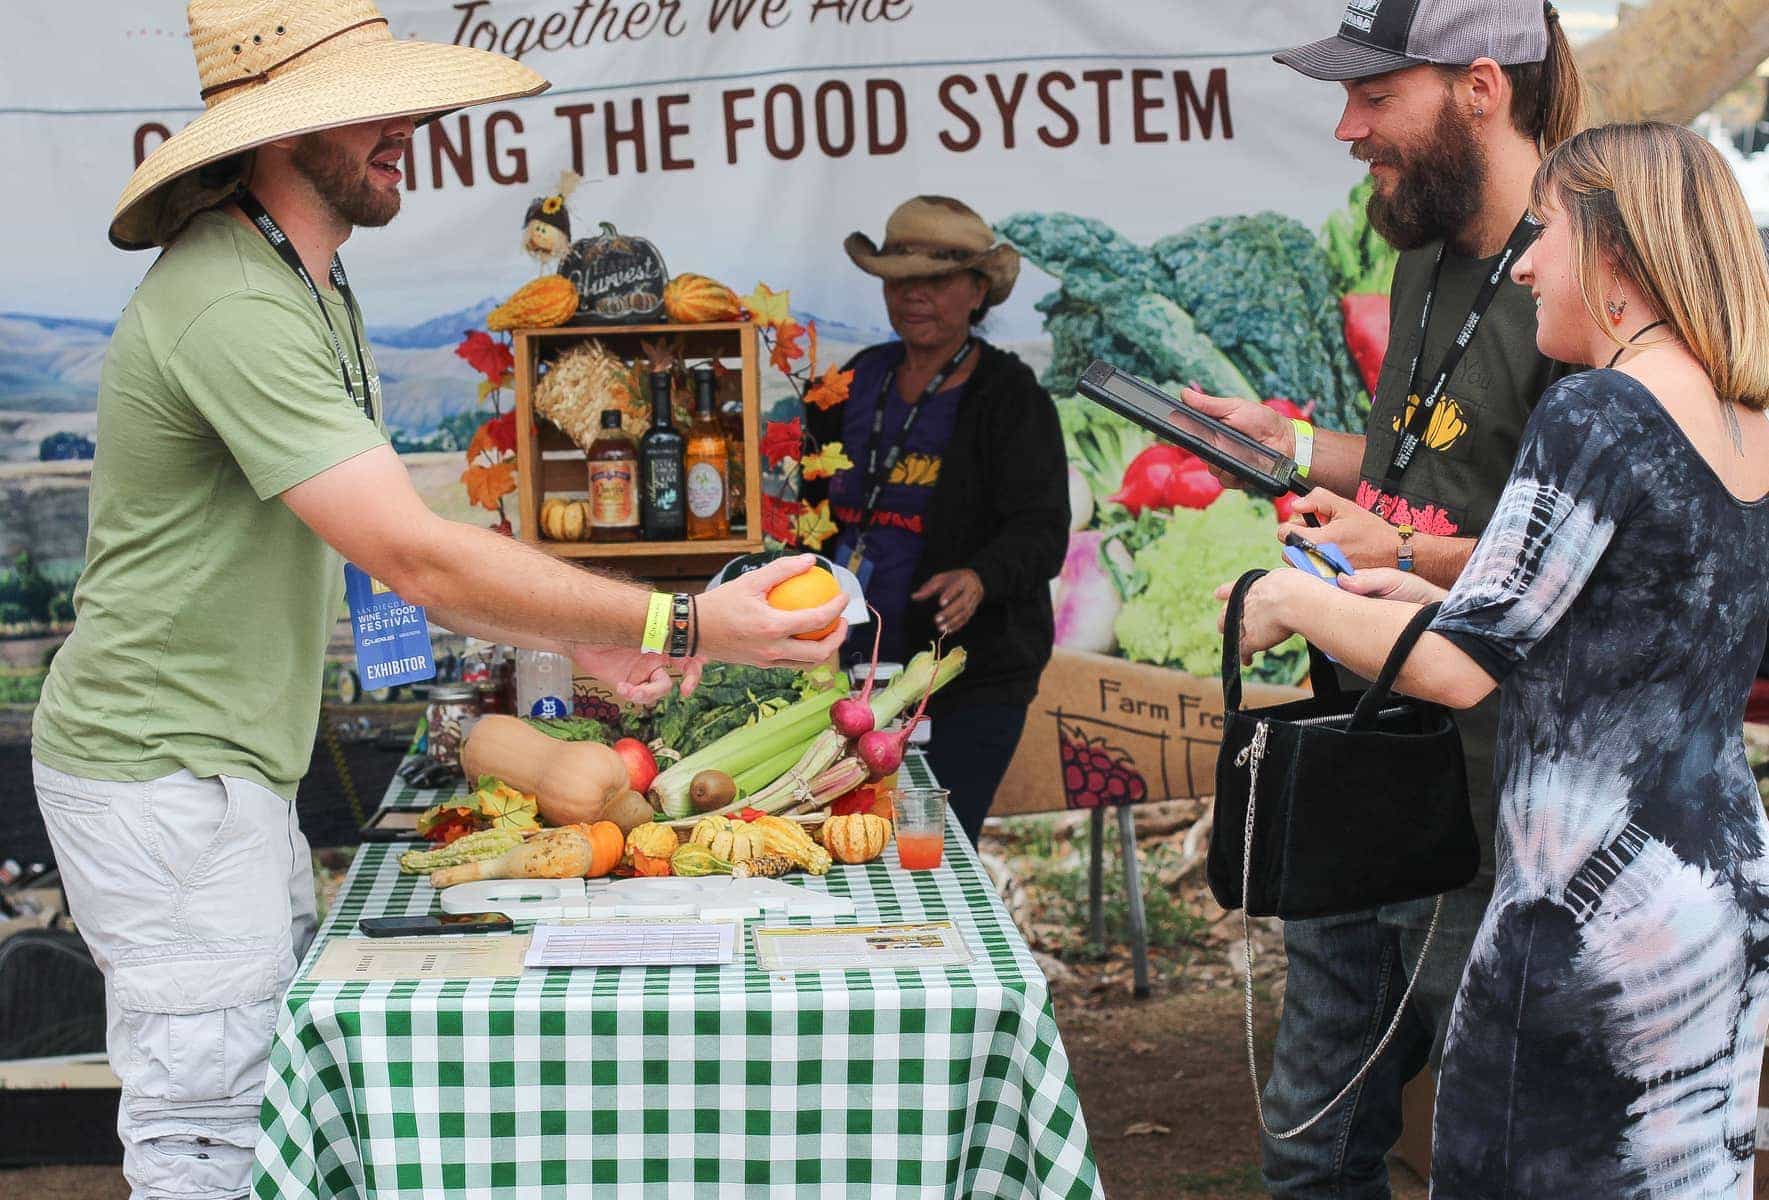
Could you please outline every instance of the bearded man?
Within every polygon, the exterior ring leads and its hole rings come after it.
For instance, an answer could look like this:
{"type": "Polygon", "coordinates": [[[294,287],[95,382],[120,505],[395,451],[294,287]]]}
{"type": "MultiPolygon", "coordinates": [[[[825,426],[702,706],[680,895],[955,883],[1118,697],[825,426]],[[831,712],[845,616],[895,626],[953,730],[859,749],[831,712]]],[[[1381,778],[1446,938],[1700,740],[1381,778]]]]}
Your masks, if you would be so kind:
{"type": "Polygon", "coordinates": [[[843,642],[842,599],[793,615],[767,605],[766,589],[809,566],[809,558],[782,559],[700,598],[667,595],[571,566],[491,531],[441,519],[422,502],[385,435],[379,380],[337,250],[356,227],[385,226],[400,209],[400,167],[417,121],[475,104],[538,94],[547,81],[512,60],[466,48],[395,39],[371,0],[190,0],[190,31],[208,110],[143,161],[117,205],[109,236],[122,249],[164,247],[119,320],[103,365],[86,566],[75,595],[76,627],[50,670],[33,725],[34,781],[75,920],[106,980],[109,1061],[123,1084],[118,1126],[134,1198],[213,1200],[247,1193],[276,1006],[315,930],[314,876],[293,803],[315,736],[325,649],[340,611],[344,557],[453,631],[567,654],[630,700],[648,704],[674,686],[661,647],[681,661],[685,688],[699,675],[689,630],[707,656],[760,665],[807,664],[830,658],[843,642]],[[827,625],[835,631],[819,642],[794,638],[827,625]]]}
{"type": "MultiPolygon", "coordinates": [[[[1342,82],[1347,101],[1335,134],[1375,177],[1368,219],[1400,253],[1390,295],[1391,336],[1363,435],[1319,430],[1252,402],[1186,393],[1186,399],[1298,461],[1315,490],[1294,505],[1295,519],[1277,530],[1340,546],[1355,566],[1410,569],[1444,587],[1452,586],[1503,491],[1529,412],[1561,370],[1537,351],[1534,301],[1508,274],[1535,232],[1526,215],[1532,179],[1543,153],[1578,129],[1582,105],[1579,78],[1556,12],[1536,0],[1351,0],[1337,36],[1277,54],[1276,60],[1316,79],[1342,82]],[[1303,514],[1313,514],[1321,527],[1303,529],[1303,514]]],[[[1388,1197],[1387,1154],[1399,1134],[1401,1089],[1428,1061],[1435,1069],[1467,956],[1493,888],[1493,769],[1497,699],[1460,714],[1474,817],[1483,842],[1481,871],[1470,886],[1444,897],[1338,917],[1285,923],[1288,976],[1271,1080],[1264,1090],[1264,1180],[1271,1194],[1290,1199],[1388,1197]],[[1437,923],[1428,956],[1420,958],[1435,911],[1437,923]]],[[[1359,576],[1346,576],[1340,586],[1361,591],[1359,576]]]]}

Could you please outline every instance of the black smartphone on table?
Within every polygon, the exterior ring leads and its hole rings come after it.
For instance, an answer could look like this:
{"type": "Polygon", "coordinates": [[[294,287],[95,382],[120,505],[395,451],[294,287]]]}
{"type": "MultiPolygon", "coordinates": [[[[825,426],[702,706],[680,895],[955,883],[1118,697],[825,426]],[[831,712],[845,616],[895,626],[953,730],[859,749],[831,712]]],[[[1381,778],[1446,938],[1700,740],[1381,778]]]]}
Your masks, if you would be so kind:
{"type": "Polygon", "coordinates": [[[366,935],[372,937],[428,936],[444,934],[483,933],[504,933],[513,930],[513,921],[502,913],[470,913],[466,914],[440,914],[419,916],[364,918],[359,921],[358,928],[366,935]]]}

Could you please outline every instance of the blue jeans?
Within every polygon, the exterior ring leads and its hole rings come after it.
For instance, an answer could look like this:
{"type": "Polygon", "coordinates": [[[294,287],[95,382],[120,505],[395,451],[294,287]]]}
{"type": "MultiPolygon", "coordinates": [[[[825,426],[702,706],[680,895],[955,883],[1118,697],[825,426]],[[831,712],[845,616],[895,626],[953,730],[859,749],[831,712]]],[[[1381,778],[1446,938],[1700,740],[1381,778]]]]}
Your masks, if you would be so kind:
{"type": "MultiPolygon", "coordinates": [[[[1337,1094],[1376,1047],[1395,1012],[1418,958],[1432,906],[1429,902],[1343,916],[1286,922],[1284,930],[1288,973],[1271,1077],[1262,1094],[1268,1125],[1281,1132],[1304,1122],[1337,1094]]],[[[1397,1033],[1361,1084],[1322,1120],[1297,1137],[1282,1141],[1262,1135],[1264,1183],[1269,1193],[1285,1200],[1386,1200],[1390,1195],[1386,1157],[1401,1132],[1401,1089],[1425,1065],[1438,1063],[1451,1010],[1487,897],[1465,891],[1448,895],[1438,930],[1397,1033]]]]}

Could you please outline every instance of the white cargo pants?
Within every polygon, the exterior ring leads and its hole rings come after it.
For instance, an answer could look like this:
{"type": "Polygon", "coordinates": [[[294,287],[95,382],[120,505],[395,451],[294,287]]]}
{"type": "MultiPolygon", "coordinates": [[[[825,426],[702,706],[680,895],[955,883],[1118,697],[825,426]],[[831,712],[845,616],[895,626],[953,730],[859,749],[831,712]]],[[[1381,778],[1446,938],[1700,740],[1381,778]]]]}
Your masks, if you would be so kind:
{"type": "Polygon", "coordinates": [[[186,771],[141,784],[79,779],[34,762],[35,785],[74,919],[106,980],[108,1057],[123,1086],[118,1123],[133,1200],[219,1200],[248,1190],[269,1052],[279,1000],[315,931],[315,903],[311,858],[292,805],[262,785],[232,777],[199,778],[186,771]]]}

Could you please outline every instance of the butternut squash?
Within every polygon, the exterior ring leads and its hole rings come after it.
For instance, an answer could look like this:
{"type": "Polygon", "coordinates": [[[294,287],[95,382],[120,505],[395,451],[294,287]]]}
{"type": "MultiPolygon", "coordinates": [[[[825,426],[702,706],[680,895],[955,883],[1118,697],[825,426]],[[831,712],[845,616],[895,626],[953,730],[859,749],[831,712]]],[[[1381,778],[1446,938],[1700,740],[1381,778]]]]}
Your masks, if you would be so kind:
{"type": "Polygon", "coordinates": [[[474,725],[461,749],[461,767],[469,780],[491,774],[521,792],[535,796],[540,819],[553,826],[596,822],[609,817],[612,807],[632,824],[637,824],[637,809],[624,798],[630,795],[626,761],[610,747],[592,742],[563,742],[542,733],[513,716],[491,715],[474,725]]]}

